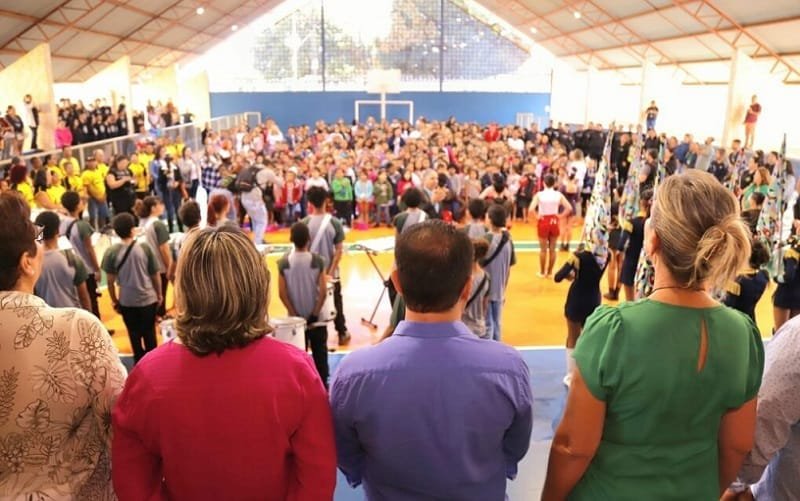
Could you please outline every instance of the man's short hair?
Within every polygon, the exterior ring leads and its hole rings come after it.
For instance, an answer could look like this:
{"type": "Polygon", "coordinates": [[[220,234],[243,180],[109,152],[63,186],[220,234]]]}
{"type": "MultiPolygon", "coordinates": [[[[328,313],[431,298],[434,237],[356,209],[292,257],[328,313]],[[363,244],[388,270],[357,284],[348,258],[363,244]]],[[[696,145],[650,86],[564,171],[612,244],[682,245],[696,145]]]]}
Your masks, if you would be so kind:
{"type": "Polygon", "coordinates": [[[470,215],[473,220],[482,220],[485,216],[487,208],[484,200],[479,198],[474,198],[469,201],[468,206],[468,211],[470,215]]]}
{"type": "Polygon", "coordinates": [[[73,191],[66,191],[61,198],[61,203],[64,208],[70,213],[74,212],[77,208],[80,202],[80,196],[77,192],[73,191]]]}
{"type": "Polygon", "coordinates": [[[406,306],[409,310],[420,313],[443,312],[451,309],[458,301],[465,284],[470,280],[474,253],[472,242],[466,234],[455,227],[438,220],[429,220],[414,225],[398,236],[395,251],[397,275],[406,306]]]}
{"type": "Polygon", "coordinates": [[[131,237],[133,230],[137,226],[135,217],[128,213],[121,213],[113,217],[111,224],[116,234],[122,239],[131,237]]]}
{"type": "Polygon", "coordinates": [[[493,227],[500,228],[506,227],[507,221],[507,214],[505,208],[500,204],[493,204],[488,210],[488,216],[489,220],[493,227]]]}
{"type": "Polygon", "coordinates": [[[307,198],[309,203],[315,208],[320,209],[324,207],[326,201],[328,196],[328,192],[322,187],[315,186],[308,189],[307,194],[307,198]]]}
{"type": "Polygon", "coordinates": [[[200,224],[201,220],[201,210],[199,204],[193,200],[189,200],[181,205],[178,211],[178,216],[183,224],[190,228],[194,227],[200,224]]]}
{"type": "Polygon", "coordinates": [[[417,188],[412,187],[405,191],[402,196],[401,200],[407,207],[412,208],[418,208],[422,203],[424,197],[422,192],[417,188]]]}
{"type": "Polygon", "coordinates": [[[294,245],[297,249],[303,248],[307,246],[310,240],[310,231],[307,225],[301,222],[298,222],[293,224],[290,230],[290,240],[294,245]]]}
{"type": "Polygon", "coordinates": [[[60,223],[60,218],[55,212],[49,211],[44,211],[36,217],[35,223],[43,228],[43,237],[46,241],[58,236],[60,223]]]}

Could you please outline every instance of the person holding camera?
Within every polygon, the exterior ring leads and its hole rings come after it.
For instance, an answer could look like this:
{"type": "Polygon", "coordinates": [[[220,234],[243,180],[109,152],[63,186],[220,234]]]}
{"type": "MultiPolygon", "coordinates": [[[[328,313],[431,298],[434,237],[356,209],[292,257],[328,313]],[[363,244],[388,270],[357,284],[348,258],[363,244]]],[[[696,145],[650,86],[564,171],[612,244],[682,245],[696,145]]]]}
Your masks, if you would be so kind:
{"type": "Polygon", "coordinates": [[[157,309],[164,301],[158,264],[154,252],[147,243],[138,243],[134,237],[133,231],[136,226],[136,221],[133,215],[128,213],[121,213],[112,218],[112,226],[121,241],[108,249],[103,257],[102,268],[106,273],[109,293],[114,309],[122,315],[133,351],[134,363],[138,362],[146,353],[156,348],[156,339],[155,326],[157,309]]]}
{"type": "Polygon", "coordinates": [[[327,389],[329,372],[327,341],[327,325],[317,323],[326,295],[326,267],[323,257],[310,251],[311,236],[309,228],[305,223],[299,222],[291,226],[290,238],[295,248],[278,260],[279,282],[279,296],[290,316],[304,318],[306,322],[306,348],[310,346],[315,366],[323,383],[327,389]]]}
{"type": "Polygon", "coordinates": [[[115,215],[123,213],[129,213],[133,214],[133,207],[136,200],[136,182],[131,171],[128,167],[130,162],[124,155],[120,155],[115,158],[109,171],[106,177],[106,183],[108,187],[107,194],[115,215]]]}

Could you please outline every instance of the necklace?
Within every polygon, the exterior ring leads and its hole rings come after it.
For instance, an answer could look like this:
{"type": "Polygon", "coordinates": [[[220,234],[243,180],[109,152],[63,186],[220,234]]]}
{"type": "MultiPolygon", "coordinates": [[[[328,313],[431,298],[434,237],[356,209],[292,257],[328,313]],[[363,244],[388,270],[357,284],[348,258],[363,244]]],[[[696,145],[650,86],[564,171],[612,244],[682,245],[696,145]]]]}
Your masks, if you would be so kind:
{"type": "Polygon", "coordinates": [[[665,286],[661,287],[655,288],[651,291],[650,296],[651,296],[655,293],[661,290],[676,289],[678,289],[691,292],[703,292],[703,290],[701,289],[693,288],[689,288],[682,286],[665,286]]]}

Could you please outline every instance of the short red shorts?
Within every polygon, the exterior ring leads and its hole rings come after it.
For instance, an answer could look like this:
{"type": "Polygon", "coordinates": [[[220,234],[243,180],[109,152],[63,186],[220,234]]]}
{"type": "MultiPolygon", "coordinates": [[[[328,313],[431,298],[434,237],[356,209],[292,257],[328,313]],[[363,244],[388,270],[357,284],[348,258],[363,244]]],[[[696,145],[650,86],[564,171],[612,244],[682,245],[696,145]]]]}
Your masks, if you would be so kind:
{"type": "Polygon", "coordinates": [[[538,237],[541,239],[557,238],[560,233],[560,223],[558,215],[550,215],[548,216],[541,216],[538,220],[538,237]]]}

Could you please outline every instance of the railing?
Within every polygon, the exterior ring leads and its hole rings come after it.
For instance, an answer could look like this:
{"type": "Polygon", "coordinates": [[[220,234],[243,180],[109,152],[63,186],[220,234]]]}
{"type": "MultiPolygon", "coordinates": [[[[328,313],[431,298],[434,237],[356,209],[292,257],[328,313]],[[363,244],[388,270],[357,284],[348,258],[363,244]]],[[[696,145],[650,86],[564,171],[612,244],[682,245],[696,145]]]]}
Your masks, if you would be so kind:
{"type": "MultiPolygon", "coordinates": [[[[137,142],[154,136],[148,133],[132,134],[116,138],[71,146],[73,157],[77,158],[81,166],[85,166],[85,160],[94,155],[95,150],[104,150],[107,163],[114,155],[129,155],[135,152],[137,142]]],[[[201,149],[201,133],[206,123],[193,122],[164,128],[158,131],[157,137],[167,136],[173,138],[181,137],[186,145],[196,152],[201,149]]],[[[245,123],[251,128],[261,123],[261,112],[246,112],[241,114],[230,115],[214,118],[209,121],[212,129],[217,131],[233,128],[245,123]]],[[[49,155],[61,156],[62,151],[58,149],[25,154],[21,157],[29,164],[32,159],[37,158],[42,159],[49,155]]],[[[0,161],[0,170],[5,168],[10,164],[11,158],[0,161]]]]}

